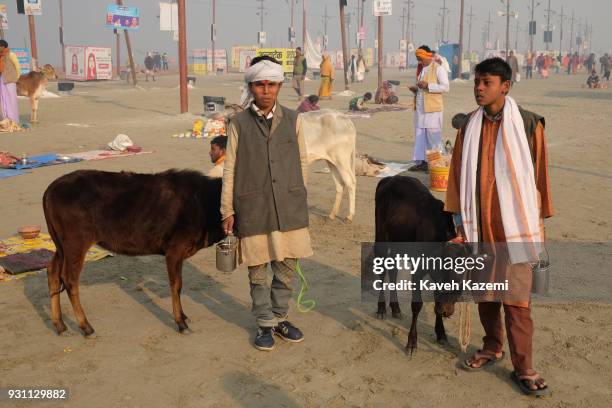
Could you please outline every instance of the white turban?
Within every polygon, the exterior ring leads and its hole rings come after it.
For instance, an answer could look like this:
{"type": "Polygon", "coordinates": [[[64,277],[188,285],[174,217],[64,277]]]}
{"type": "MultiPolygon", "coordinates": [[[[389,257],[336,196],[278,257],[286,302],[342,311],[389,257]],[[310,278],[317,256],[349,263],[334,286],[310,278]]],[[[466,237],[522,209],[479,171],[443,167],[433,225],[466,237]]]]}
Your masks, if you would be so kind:
{"type": "Polygon", "coordinates": [[[247,68],[245,75],[245,84],[242,88],[242,94],[240,103],[242,107],[246,108],[250,105],[254,98],[249,88],[249,83],[260,81],[268,81],[280,83],[284,82],[284,72],[281,65],[268,60],[263,60],[247,68]]]}

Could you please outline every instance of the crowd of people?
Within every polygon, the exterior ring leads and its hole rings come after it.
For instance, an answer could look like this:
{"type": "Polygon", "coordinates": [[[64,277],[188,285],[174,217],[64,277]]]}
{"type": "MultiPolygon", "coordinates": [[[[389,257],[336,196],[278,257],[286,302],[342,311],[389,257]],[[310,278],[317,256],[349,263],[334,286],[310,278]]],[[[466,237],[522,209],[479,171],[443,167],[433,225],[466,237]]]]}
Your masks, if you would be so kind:
{"type": "Polygon", "coordinates": [[[533,78],[534,72],[542,78],[548,78],[552,70],[558,74],[563,72],[569,75],[576,75],[584,71],[589,75],[589,81],[593,82],[595,76],[591,77],[594,71],[597,75],[597,62],[599,62],[600,68],[600,73],[605,81],[609,81],[610,73],[612,65],[612,57],[607,52],[598,59],[594,53],[581,55],[577,52],[557,55],[540,53],[539,55],[528,52],[525,57],[523,66],[525,73],[525,78],[529,79],[533,78]]]}
{"type": "Polygon", "coordinates": [[[149,51],[146,55],[144,60],[145,70],[145,78],[147,83],[151,75],[154,82],[156,79],[156,74],[161,71],[167,71],[169,68],[169,59],[167,53],[160,54],[159,52],[155,51],[149,51]]]}

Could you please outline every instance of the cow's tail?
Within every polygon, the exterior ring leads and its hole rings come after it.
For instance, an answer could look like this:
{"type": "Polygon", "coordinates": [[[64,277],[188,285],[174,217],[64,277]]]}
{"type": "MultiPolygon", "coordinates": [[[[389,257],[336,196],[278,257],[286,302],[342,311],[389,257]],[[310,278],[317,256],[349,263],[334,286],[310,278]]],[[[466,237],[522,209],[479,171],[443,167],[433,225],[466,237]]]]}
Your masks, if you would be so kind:
{"type": "Polygon", "coordinates": [[[63,292],[66,287],[62,278],[62,274],[64,265],[64,250],[63,246],[53,222],[55,218],[53,212],[50,196],[50,188],[48,188],[43,195],[43,209],[49,234],[54,243],[56,250],[51,262],[47,268],[47,273],[51,290],[51,281],[59,282],[59,288],[56,292],[50,293],[50,296],[63,292]]]}

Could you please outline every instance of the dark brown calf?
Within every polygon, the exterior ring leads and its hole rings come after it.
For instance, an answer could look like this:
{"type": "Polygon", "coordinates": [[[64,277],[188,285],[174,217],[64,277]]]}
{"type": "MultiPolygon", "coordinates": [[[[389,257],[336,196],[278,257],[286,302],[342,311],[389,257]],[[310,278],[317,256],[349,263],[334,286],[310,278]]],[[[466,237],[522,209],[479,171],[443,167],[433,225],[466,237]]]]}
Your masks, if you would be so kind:
{"type": "MultiPolygon", "coordinates": [[[[382,179],[377,186],[375,198],[375,242],[380,243],[402,242],[406,243],[425,242],[436,242],[445,243],[456,236],[451,214],[443,211],[444,203],[436,199],[418,179],[404,176],[395,176],[382,179]]],[[[454,312],[454,301],[459,295],[447,294],[436,298],[434,310],[436,315],[435,332],[439,343],[446,344],[447,340],[442,318],[451,316],[454,312]]],[[[419,313],[423,305],[423,301],[413,300],[420,298],[420,293],[416,290],[411,304],[412,308],[412,320],[406,350],[411,354],[417,349],[417,322],[419,313]]],[[[396,291],[390,291],[390,306],[393,318],[402,318],[396,291]]],[[[386,305],[384,292],[380,291],[379,297],[377,317],[383,320],[386,316],[386,305]]],[[[439,276],[429,271],[433,281],[448,281],[453,278],[452,271],[444,276],[439,276]]],[[[412,280],[416,282],[422,279],[428,271],[421,271],[412,276],[412,280]]],[[[389,281],[395,282],[397,278],[397,271],[389,273],[389,281]]]]}
{"type": "Polygon", "coordinates": [[[51,300],[51,318],[59,335],[67,329],[62,319],[59,294],[65,288],[68,294],[79,326],[87,337],[95,332],[88,322],[80,302],[79,293],[79,278],[88,249],[95,244],[118,254],[133,255],[165,255],[172,297],[174,318],[181,332],[188,328],[180,301],[183,261],[203,247],[207,247],[222,239],[220,207],[221,179],[210,179],[197,172],[172,170],[157,174],[115,173],[91,170],[81,170],[63,176],[54,181],[44,193],[43,204],[48,230],[56,246],[56,252],[48,269],[48,281],[51,300]]]}

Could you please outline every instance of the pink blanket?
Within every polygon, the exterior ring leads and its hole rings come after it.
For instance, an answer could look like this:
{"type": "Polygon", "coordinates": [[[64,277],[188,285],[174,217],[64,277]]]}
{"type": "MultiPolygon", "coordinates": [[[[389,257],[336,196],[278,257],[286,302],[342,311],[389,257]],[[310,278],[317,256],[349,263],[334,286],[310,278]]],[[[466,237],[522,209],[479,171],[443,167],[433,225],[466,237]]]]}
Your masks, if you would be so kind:
{"type": "Polygon", "coordinates": [[[123,152],[107,150],[94,150],[92,151],[80,152],[67,154],[65,155],[70,157],[79,158],[86,161],[93,160],[100,160],[117,157],[121,157],[153,153],[152,149],[151,151],[130,152],[123,152]]]}

